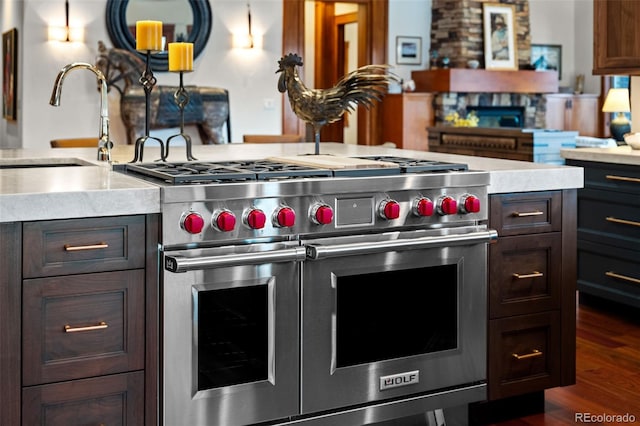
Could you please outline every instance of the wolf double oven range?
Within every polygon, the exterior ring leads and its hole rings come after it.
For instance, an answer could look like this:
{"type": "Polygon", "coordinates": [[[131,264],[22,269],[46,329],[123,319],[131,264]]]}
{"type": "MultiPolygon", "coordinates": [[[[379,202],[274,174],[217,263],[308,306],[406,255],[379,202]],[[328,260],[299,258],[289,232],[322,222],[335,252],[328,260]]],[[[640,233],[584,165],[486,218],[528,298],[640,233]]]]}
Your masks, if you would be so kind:
{"type": "Polygon", "coordinates": [[[486,228],[488,173],[469,170],[466,165],[388,156],[360,158],[386,167],[326,169],[267,160],[166,163],[133,163],[118,167],[126,173],[160,184],[162,207],[161,266],[161,416],[164,425],[246,425],[250,424],[363,425],[484,399],[486,395],[486,245],[497,238],[495,231],[486,228]]]}

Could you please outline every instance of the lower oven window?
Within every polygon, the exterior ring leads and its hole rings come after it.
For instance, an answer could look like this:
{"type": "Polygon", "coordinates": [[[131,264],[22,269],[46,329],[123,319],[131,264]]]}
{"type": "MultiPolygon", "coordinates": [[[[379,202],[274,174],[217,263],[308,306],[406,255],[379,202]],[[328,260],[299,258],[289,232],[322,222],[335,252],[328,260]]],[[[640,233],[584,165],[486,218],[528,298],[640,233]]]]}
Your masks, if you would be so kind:
{"type": "Polygon", "coordinates": [[[198,390],[203,390],[267,379],[268,355],[268,306],[266,285],[251,286],[198,292],[197,303],[197,318],[198,390]]]}
{"type": "Polygon", "coordinates": [[[336,291],[337,297],[336,328],[336,360],[337,368],[384,360],[442,351],[456,348],[458,337],[458,266],[454,264],[412,269],[343,276],[337,277],[336,291]]]}

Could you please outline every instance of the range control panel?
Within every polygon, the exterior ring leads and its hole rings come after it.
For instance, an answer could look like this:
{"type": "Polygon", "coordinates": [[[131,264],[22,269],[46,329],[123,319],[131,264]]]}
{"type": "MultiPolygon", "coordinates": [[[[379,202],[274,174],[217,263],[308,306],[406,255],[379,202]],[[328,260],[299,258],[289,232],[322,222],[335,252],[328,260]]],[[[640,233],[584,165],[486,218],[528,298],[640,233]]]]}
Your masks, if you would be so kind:
{"type": "Polygon", "coordinates": [[[397,228],[416,227],[455,226],[457,222],[464,223],[487,220],[487,199],[486,188],[478,187],[468,191],[460,188],[424,191],[410,190],[368,193],[327,195],[311,195],[292,197],[262,197],[254,199],[236,199],[164,204],[163,209],[163,241],[165,245],[184,244],[207,241],[212,242],[312,234],[353,234],[363,232],[391,230],[397,228]]]}

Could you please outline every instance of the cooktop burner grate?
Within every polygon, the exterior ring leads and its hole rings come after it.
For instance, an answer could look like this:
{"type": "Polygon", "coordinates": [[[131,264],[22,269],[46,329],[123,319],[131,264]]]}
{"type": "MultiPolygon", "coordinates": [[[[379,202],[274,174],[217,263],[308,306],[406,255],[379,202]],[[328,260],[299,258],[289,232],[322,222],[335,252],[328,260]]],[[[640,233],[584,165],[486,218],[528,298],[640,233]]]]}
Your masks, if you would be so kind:
{"type": "Polygon", "coordinates": [[[442,172],[463,171],[468,170],[468,165],[461,163],[453,163],[436,161],[393,156],[363,156],[357,158],[395,163],[400,167],[402,173],[413,173],[436,172],[442,172]]]}
{"type": "Polygon", "coordinates": [[[269,160],[250,160],[209,162],[203,161],[176,162],[130,163],[114,167],[116,170],[141,175],[148,178],[157,179],[173,185],[246,182],[251,181],[274,181],[301,178],[360,177],[382,176],[417,173],[454,172],[469,170],[466,164],[451,163],[392,156],[363,156],[358,158],[395,163],[399,167],[361,168],[349,168],[332,170],[309,166],[285,163],[269,160]]]}
{"type": "Polygon", "coordinates": [[[255,173],[256,180],[276,180],[307,177],[332,177],[332,171],[327,169],[322,169],[299,165],[282,163],[266,160],[257,160],[253,161],[232,161],[217,163],[215,164],[222,164],[226,166],[255,173]]]}

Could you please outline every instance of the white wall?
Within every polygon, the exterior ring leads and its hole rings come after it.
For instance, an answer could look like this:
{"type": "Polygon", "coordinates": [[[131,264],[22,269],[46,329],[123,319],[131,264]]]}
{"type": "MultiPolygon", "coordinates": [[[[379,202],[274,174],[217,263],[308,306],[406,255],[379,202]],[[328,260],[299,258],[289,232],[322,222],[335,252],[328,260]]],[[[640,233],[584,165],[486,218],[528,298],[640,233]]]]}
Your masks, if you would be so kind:
{"type": "MultiPolygon", "coordinates": [[[[64,2],[47,0],[0,0],[2,33],[15,26],[19,31],[18,123],[3,121],[0,125],[0,147],[47,147],[50,139],[57,137],[84,137],[98,135],[99,99],[93,75],[86,71],[75,71],[68,76],[64,85],[60,107],[54,108],[48,103],[56,75],[62,66],[75,61],[94,63],[99,39],[111,46],[105,23],[106,0],[75,0],[71,2],[71,20],[85,26],[85,42],[81,44],[61,44],[47,41],[47,25],[64,22],[64,2]]],[[[264,35],[263,48],[251,51],[231,49],[231,36],[234,31],[247,29],[246,2],[235,0],[210,0],[213,17],[212,33],[204,52],[195,60],[193,73],[185,74],[185,84],[207,85],[227,88],[230,92],[232,135],[233,141],[240,141],[243,133],[281,133],[281,96],[277,89],[277,63],[282,53],[282,0],[255,0],[251,1],[253,33],[264,35]],[[274,108],[265,107],[265,103],[273,100],[274,108]]],[[[532,43],[563,44],[563,85],[573,86],[576,73],[586,74],[585,92],[599,92],[599,78],[591,76],[592,0],[530,0],[532,35],[532,43]]],[[[431,0],[389,0],[389,63],[395,66],[394,72],[408,80],[413,69],[426,69],[430,44],[431,0]],[[422,36],[422,65],[412,66],[395,64],[395,42],[397,36],[422,36]]],[[[118,115],[118,94],[113,92],[110,96],[111,127],[112,139],[117,143],[126,143],[124,130],[118,115]]],[[[159,84],[177,85],[177,76],[170,73],[155,73],[159,84]]],[[[187,130],[198,141],[192,129],[187,130]]]]}
{"type": "MultiPolygon", "coordinates": [[[[98,41],[102,39],[109,47],[113,46],[107,32],[104,13],[107,0],[76,0],[71,3],[71,20],[79,22],[85,27],[85,43],[67,44],[46,41],[48,23],[64,21],[64,3],[50,0],[2,0],[3,10],[10,3],[22,8],[24,14],[19,49],[22,59],[19,73],[22,92],[19,98],[17,136],[25,148],[49,146],[49,139],[60,137],[81,137],[98,135],[99,99],[93,74],[83,70],[72,71],[64,81],[60,107],[54,108],[48,104],[56,74],[65,64],[78,61],[93,63],[97,54],[98,41]]],[[[255,35],[263,35],[263,48],[250,51],[231,48],[231,36],[234,31],[246,31],[247,25],[246,3],[235,0],[217,0],[211,3],[213,19],[211,37],[204,51],[194,62],[194,72],[184,75],[185,84],[216,86],[230,89],[232,137],[235,141],[241,140],[242,133],[281,133],[281,112],[278,106],[282,95],[277,90],[277,62],[281,55],[282,33],[282,0],[253,0],[252,5],[252,30],[255,35]],[[273,100],[275,107],[265,107],[265,100],[273,100]]],[[[117,143],[125,143],[126,139],[123,126],[118,115],[118,93],[110,93],[111,137],[117,143]]],[[[178,75],[166,72],[154,72],[159,84],[174,85],[178,84],[178,75]]],[[[21,25],[19,16],[7,24],[3,23],[3,29],[21,25]]],[[[7,138],[8,128],[0,140],[7,138]]],[[[189,130],[197,141],[197,136],[189,130]]]]}
{"type": "Polygon", "coordinates": [[[585,93],[600,93],[600,76],[592,76],[593,56],[593,0],[529,0],[530,14],[531,40],[532,44],[553,44],[562,46],[562,78],[559,85],[574,88],[577,74],[585,74],[585,93]]]}
{"type": "Polygon", "coordinates": [[[428,68],[429,58],[428,54],[430,46],[431,14],[432,4],[432,0],[389,0],[388,48],[388,60],[390,64],[394,66],[393,72],[398,75],[406,81],[411,79],[411,71],[428,68]],[[398,36],[422,37],[421,65],[400,65],[396,63],[396,39],[398,36]]]}

